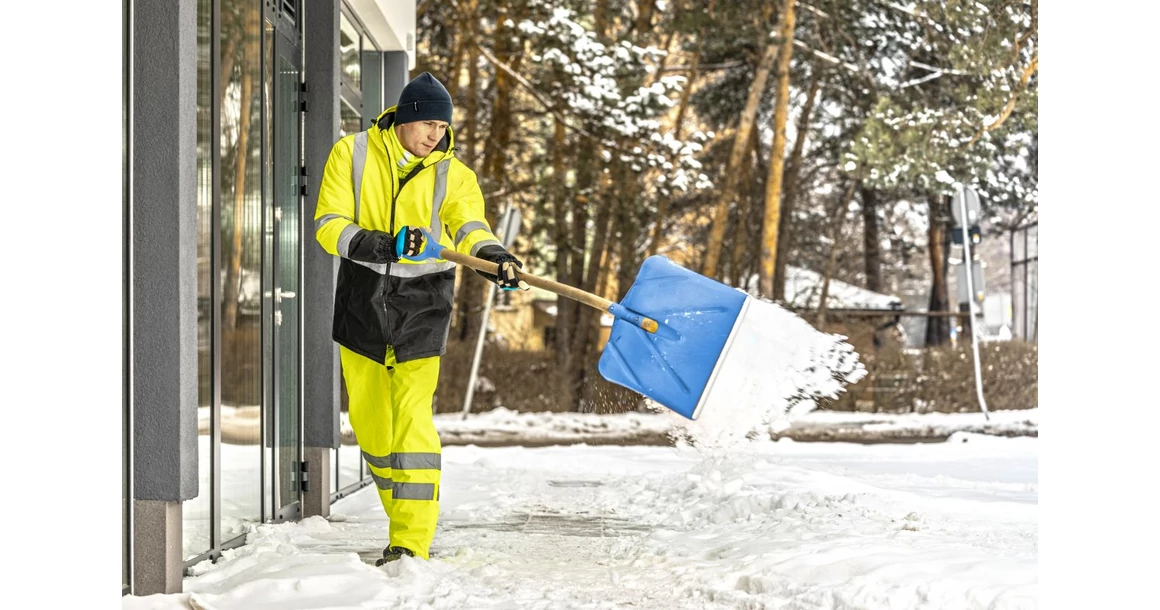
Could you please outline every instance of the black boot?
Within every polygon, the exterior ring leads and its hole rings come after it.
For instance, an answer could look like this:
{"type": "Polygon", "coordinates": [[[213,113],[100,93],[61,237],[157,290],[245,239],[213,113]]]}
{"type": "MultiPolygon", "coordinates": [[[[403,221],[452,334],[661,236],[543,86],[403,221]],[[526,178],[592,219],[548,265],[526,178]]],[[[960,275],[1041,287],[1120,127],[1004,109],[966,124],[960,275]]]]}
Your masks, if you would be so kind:
{"type": "Polygon", "coordinates": [[[383,550],[383,558],[376,561],[376,567],[392,561],[398,560],[403,556],[414,557],[415,553],[408,549],[403,547],[394,546],[390,546],[383,550]]]}

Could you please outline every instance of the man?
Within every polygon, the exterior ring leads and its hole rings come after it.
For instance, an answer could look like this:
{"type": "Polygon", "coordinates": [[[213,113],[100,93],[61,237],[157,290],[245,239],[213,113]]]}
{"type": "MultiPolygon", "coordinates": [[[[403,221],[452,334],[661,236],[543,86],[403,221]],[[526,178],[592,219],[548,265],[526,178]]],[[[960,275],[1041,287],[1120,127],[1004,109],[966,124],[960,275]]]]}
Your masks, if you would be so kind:
{"type": "Polygon", "coordinates": [[[453,103],[445,87],[427,72],[406,85],[396,105],[384,111],[367,131],[344,137],[333,146],[324,171],[315,218],[317,240],[327,252],[340,257],[333,318],[333,339],[337,341],[349,400],[350,421],[362,453],[370,468],[383,506],[389,518],[389,541],[377,566],[405,555],[427,559],[437,523],[442,445],[432,420],[432,404],[439,373],[439,357],[445,353],[453,300],[456,265],[433,257],[428,240],[499,264],[499,277],[481,274],[508,290],[518,287],[521,262],[504,249],[485,220],[483,197],[474,172],[454,156],[453,103]]]}

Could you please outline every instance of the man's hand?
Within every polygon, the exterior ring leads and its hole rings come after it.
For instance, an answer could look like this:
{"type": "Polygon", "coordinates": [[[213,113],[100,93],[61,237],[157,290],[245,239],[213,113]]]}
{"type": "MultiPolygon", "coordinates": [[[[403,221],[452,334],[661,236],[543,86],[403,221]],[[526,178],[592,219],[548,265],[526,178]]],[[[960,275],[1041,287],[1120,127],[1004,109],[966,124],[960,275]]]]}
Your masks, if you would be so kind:
{"type": "Polygon", "coordinates": [[[476,253],[476,257],[499,264],[499,277],[476,270],[478,274],[495,283],[505,290],[514,290],[518,289],[529,290],[529,286],[519,278],[518,269],[522,269],[522,262],[499,245],[488,245],[480,248],[476,253]]]}
{"type": "Polygon", "coordinates": [[[404,258],[413,259],[423,251],[423,245],[425,238],[423,232],[420,228],[416,227],[403,226],[397,234],[395,250],[399,258],[404,258]]]}
{"type": "Polygon", "coordinates": [[[352,260],[378,264],[394,263],[403,258],[410,260],[423,260],[438,254],[441,250],[420,227],[402,226],[395,235],[386,232],[366,229],[359,231],[351,241],[349,255],[352,260]]]}
{"type": "Polygon", "coordinates": [[[396,242],[395,236],[383,231],[361,229],[353,238],[350,243],[347,257],[356,261],[377,264],[395,263],[398,259],[395,248],[396,242]]]}

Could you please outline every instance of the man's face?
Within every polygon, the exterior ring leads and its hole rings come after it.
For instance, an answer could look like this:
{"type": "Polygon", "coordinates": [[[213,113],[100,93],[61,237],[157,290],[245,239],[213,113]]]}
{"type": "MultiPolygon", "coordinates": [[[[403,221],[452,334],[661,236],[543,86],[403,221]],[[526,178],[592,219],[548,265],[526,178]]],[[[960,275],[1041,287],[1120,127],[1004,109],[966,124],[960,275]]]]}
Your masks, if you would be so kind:
{"type": "Polygon", "coordinates": [[[405,123],[396,126],[396,133],[401,144],[407,151],[419,157],[425,157],[431,153],[439,142],[444,136],[448,127],[448,123],[437,120],[428,120],[405,123]]]}

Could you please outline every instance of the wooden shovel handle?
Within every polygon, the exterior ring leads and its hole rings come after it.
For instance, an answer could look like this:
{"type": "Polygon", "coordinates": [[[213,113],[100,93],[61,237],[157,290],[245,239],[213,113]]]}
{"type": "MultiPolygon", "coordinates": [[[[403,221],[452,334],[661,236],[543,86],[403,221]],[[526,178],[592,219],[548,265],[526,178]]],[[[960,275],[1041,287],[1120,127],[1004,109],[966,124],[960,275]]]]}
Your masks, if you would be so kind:
{"type": "MultiPolygon", "coordinates": [[[[604,312],[616,315],[613,310],[614,302],[580,289],[520,271],[519,278],[528,284],[590,306],[604,312]]],[[[498,275],[498,264],[472,256],[463,254],[449,248],[444,248],[439,255],[440,258],[492,275],[498,275]]],[[[657,326],[655,321],[642,317],[643,322],[637,323],[650,332],[655,332],[657,326]]]]}

